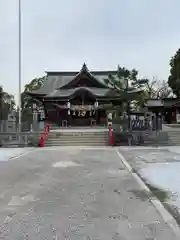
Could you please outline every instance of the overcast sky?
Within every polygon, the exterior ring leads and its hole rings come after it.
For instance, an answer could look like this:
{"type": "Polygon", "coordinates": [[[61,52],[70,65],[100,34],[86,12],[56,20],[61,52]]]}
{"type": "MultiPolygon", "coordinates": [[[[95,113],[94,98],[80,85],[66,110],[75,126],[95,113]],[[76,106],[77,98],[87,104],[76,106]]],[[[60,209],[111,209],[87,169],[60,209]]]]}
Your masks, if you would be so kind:
{"type": "MultiPolygon", "coordinates": [[[[139,70],[139,75],[151,78],[155,76],[161,79],[167,79],[169,71],[169,62],[170,58],[180,46],[180,30],[179,26],[180,18],[180,0],[91,0],[22,0],[22,85],[26,84],[34,77],[42,76],[45,70],[79,70],[84,61],[86,62],[89,68],[95,70],[113,70],[118,65],[139,70]]],[[[4,87],[6,91],[17,94],[18,88],[18,0],[0,0],[0,82],[4,87]]]]}

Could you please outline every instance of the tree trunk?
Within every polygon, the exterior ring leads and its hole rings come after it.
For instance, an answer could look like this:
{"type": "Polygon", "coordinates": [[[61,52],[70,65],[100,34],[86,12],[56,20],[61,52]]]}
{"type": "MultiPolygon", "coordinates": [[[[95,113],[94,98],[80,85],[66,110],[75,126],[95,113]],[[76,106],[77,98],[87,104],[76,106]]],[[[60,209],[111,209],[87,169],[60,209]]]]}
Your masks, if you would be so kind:
{"type": "Polygon", "coordinates": [[[130,130],[130,119],[131,121],[130,116],[130,107],[131,101],[127,101],[127,108],[128,122],[128,130],[130,130]]]}

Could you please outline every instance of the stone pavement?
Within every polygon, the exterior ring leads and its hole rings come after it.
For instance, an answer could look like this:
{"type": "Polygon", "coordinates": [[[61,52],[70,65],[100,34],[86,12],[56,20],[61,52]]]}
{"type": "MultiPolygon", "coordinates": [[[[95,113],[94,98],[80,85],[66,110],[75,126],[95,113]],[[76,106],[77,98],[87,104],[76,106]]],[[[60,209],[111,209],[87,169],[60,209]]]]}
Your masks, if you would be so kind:
{"type": "Polygon", "coordinates": [[[0,239],[16,240],[17,239],[45,239],[49,240],[53,239],[90,240],[111,240],[163,240],[176,239],[171,230],[164,222],[162,218],[148,200],[147,198],[143,197],[139,186],[130,173],[126,170],[114,148],[64,148],[49,148],[37,149],[12,160],[1,162],[0,171],[0,239]]]}
{"type": "Polygon", "coordinates": [[[26,154],[28,152],[32,151],[33,148],[28,147],[20,148],[11,148],[7,147],[9,148],[0,148],[0,162],[3,161],[1,162],[7,161],[12,158],[15,158],[17,156],[26,154]]]}
{"type": "Polygon", "coordinates": [[[179,146],[167,146],[165,147],[120,147],[119,150],[121,154],[126,160],[129,164],[136,172],[146,182],[163,204],[173,216],[176,220],[180,226],[180,190],[179,186],[180,178],[180,150],[179,146]]]}

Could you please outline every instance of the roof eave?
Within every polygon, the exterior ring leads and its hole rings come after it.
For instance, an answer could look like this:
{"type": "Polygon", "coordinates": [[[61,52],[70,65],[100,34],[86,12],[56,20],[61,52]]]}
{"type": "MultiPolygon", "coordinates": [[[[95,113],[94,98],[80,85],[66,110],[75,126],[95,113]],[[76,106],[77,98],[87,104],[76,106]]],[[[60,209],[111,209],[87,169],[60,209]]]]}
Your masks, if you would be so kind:
{"type": "Polygon", "coordinates": [[[25,92],[26,94],[36,96],[45,96],[47,94],[43,93],[40,93],[36,92],[38,93],[32,92],[25,92]]]}

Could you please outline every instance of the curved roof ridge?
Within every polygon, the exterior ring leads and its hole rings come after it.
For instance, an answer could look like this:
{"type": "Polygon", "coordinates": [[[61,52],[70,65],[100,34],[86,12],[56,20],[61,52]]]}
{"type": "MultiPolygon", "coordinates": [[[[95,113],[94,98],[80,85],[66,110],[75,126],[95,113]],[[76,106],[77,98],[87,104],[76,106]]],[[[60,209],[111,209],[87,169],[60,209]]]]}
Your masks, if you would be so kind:
{"type": "Polygon", "coordinates": [[[82,89],[92,92],[92,88],[91,87],[83,86],[79,86],[81,87],[74,88],[74,92],[78,91],[82,89]]]}
{"type": "Polygon", "coordinates": [[[105,96],[109,91],[109,89],[105,88],[97,88],[93,87],[81,86],[82,87],[67,89],[56,89],[52,91],[52,92],[45,96],[45,98],[52,97],[66,97],[64,96],[68,97],[73,95],[77,93],[79,92],[77,91],[86,91],[95,96],[105,96]]]}
{"type": "Polygon", "coordinates": [[[71,82],[75,81],[78,77],[79,76],[84,73],[85,74],[89,75],[90,78],[95,79],[95,81],[97,81],[100,85],[105,87],[108,88],[108,86],[105,82],[100,80],[94,75],[90,72],[86,64],[84,63],[79,72],[73,77],[72,81],[69,82],[61,87],[59,88],[63,88],[70,84],[71,82]]]}

